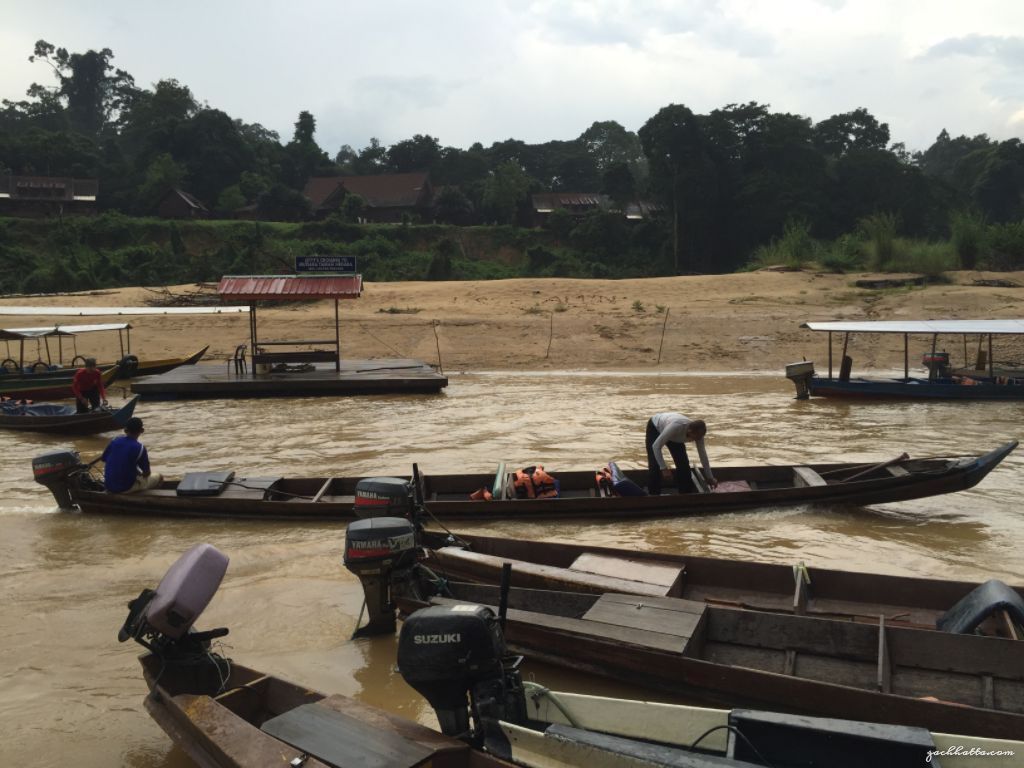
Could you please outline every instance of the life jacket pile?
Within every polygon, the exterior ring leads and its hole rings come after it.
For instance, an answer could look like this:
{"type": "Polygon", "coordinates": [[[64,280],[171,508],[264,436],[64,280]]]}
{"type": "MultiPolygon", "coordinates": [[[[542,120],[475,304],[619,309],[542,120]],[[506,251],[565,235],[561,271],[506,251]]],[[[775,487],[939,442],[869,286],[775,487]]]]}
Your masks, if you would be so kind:
{"type": "Polygon", "coordinates": [[[598,491],[598,495],[602,497],[608,497],[617,495],[614,491],[614,481],[612,472],[610,468],[606,466],[595,471],[595,482],[598,491]]]}
{"type": "Polygon", "coordinates": [[[559,490],[557,480],[545,471],[543,466],[537,465],[518,470],[513,474],[513,489],[517,499],[525,499],[559,497],[559,490]]]}

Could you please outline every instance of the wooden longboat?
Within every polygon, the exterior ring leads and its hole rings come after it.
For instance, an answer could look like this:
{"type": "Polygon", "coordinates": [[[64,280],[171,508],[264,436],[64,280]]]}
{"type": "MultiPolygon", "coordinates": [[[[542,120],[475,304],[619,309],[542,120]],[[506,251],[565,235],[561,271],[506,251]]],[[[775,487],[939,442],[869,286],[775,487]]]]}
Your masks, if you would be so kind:
{"type": "Polygon", "coordinates": [[[341,695],[328,695],[232,662],[225,683],[209,674],[211,668],[168,665],[159,657],[149,653],[139,658],[150,693],[145,700],[146,710],[174,742],[201,768],[255,768],[296,765],[306,768],[327,768],[357,765],[397,768],[434,765],[440,768],[506,768],[512,764],[417,723],[341,695]],[[295,737],[296,723],[311,725],[303,740],[295,737]],[[287,730],[291,720],[292,736],[278,737],[271,732],[287,730]]]}
{"type": "MultiPolygon", "coordinates": [[[[904,725],[991,738],[1018,738],[1024,731],[1024,645],[1018,640],[890,626],[882,615],[875,624],[720,607],[681,598],[613,594],[589,594],[511,588],[504,633],[511,650],[557,666],[678,694],[689,692],[705,701],[827,717],[904,725]]],[[[407,614],[429,603],[437,605],[471,603],[499,606],[499,587],[453,583],[448,585],[450,597],[432,597],[427,601],[408,594],[395,594],[398,607],[407,614]]]]}
{"type": "Polygon", "coordinates": [[[165,373],[185,365],[194,365],[200,361],[210,347],[206,346],[197,352],[187,357],[153,359],[143,358],[137,360],[134,371],[126,370],[121,374],[119,378],[131,378],[165,373]]]}
{"type": "MultiPolygon", "coordinates": [[[[978,483],[1018,445],[1014,440],[982,455],[912,459],[904,457],[877,464],[828,463],[791,466],[716,467],[719,486],[712,492],[684,494],[668,492],[658,496],[605,496],[591,471],[555,472],[562,489],[558,498],[517,499],[512,492],[511,474],[501,466],[496,474],[424,475],[420,478],[423,502],[432,516],[447,521],[470,520],[635,519],[694,515],[801,504],[862,505],[895,502],[969,489],[978,483]],[[470,495],[484,486],[495,491],[493,500],[473,500],[470,495]]],[[[182,480],[167,479],[159,488],[129,495],[108,493],[78,465],[63,474],[49,473],[45,479],[60,506],[76,508],[85,513],[123,514],[157,516],[275,519],[353,520],[357,477],[314,478],[242,477],[232,472],[210,473],[210,485],[200,494],[182,492],[182,486],[196,487],[187,474],[182,480]]],[[[641,485],[647,474],[640,469],[624,473],[641,485]]],[[[204,473],[193,473],[201,483],[204,473]]]]}
{"type": "MultiPolygon", "coordinates": [[[[980,585],[972,582],[854,572],[799,565],[786,565],[576,544],[459,534],[426,530],[418,534],[427,568],[450,580],[491,585],[499,585],[504,564],[511,564],[511,585],[522,588],[598,594],[607,592],[677,598],[719,606],[876,623],[883,614],[888,624],[933,629],[939,618],[980,585]]],[[[1024,639],[1007,614],[1000,613],[982,623],[980,630],[994,636],[1024,639]]],[[[1024,596],[1023,585],[1011,587],[1024,596]]]]}
{"type": "Polygon", "coordinates": [[[860,321],[808,322],[800,327],[828,334],[828,376],[816,374],[812,362],[793,363],[786,367],[786,376],[795,383],[798,400],[814,396],[864,399],[983,400],[1007,401],[1024,399],[1024,377],[996,365],[993,356],[993,336],[1024,335],[1024,320],[994,320],[860,321]],[[904,368],[902,377],[851,377],[853,359],[847,354],[852,334],[901,334],[904,342],[904,368]],[[924,376],[911,376],[909,338],[912,334],[931,336],[930,352],[925,353],[922,362],[928,370],[924,376]],[[953,367],[950,361],[951,353],[937,348],[939,335],[946,337],[962,337],[964,366],[953,367]],[[833,365],[832,333],[842,333],[844,337],[838,372],[833,365]],[[978,337],[977,352],[973,360],[968,352],[968,337],[978,337]],[[982,340],[987,340],[987,347],[982,347],[982,340]]]}
{"type": "MultiPolygon", "coordinates": [[[[36,373],[9,373],[0,375],[0,394],[13,399],[25,399],[40,400],[73,398],[72,381],[76,369],[70,368],[36,373]]],[[[102,380],[105,387],[109,386],[118,376],[118,366],[114,365],[102,370],[102,380]]]]}
{"type": "Polygon", "coordinates": [[[121,429],[134,412],[139,396],[135,396],[118,409],[98,409],[85,413],[78,413],[75,406],[47,403],[20,404],[13,401],[0,402],[0,429],[55,434],[86,435],[121,429]]]}

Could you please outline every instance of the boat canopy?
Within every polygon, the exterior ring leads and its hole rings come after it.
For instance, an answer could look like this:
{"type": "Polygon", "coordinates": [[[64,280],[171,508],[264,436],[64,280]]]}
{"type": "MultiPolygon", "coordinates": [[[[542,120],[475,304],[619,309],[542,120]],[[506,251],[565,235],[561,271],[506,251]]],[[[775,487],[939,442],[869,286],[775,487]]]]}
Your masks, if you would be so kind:
{"type": "Polygon", "coordinates": [[[8,329],[12,332],[28,334],[32,336],[67,335],[74,335],[83,333],[126,330],[132,327],[129,323],[108,323],[106,324],[66,325],[59,325],[46,327],[28,328],[8,329]]]}
{"type": "Polygon", "coordinates": [[[0,305],[0,315],[59,316],[101,316],[195,314],[225,314],[249,312],[249,307],[241,305],[224,305],[172,307],[129,307],[69,307],[0,305]]]}
{"type": "Polygon", "coordinates": [[[1024,320],[998,319],[996,320],[936,320],[914,321],[844,321],[810,322],[804,323],[800,327],[816,331],[859,333],[943,334],[1015,334],[1024,335],[1024,320]]]}
{"type": "Polygon", "coordinates": [[[64,329],[60,329],[54,326],[42,328],[30,328],[0,329],[0,340],[9,341],[20,341],[43,338],[51,336],[72,336],[73,332],[64,329]]]}

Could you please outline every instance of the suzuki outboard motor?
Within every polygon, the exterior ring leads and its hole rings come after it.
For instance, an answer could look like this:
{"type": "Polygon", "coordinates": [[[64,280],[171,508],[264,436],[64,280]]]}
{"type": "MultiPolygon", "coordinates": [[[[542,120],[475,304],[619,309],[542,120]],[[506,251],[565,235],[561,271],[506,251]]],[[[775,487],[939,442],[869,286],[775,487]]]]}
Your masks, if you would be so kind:
{"type": "Polygon", "coordinates": [[[201,633],[193,631],[193,625],[218,589],[228,565],[228,557],[209,544],[199,544],[192,547],[171,566],[155,590],[146,589],[134,600],[128,604],[129,614],[118,635],[118,641],[123,642],[131,638],[167,661],[194,659],[196,655],[213,656],[206,653],[211,639],[229,634],[227,628],[220,628],[201,633]]]}
{"type": "Polygon", "coordinates": [[[364,627],[356,629],[355,635],[393,634],[396,628],[395,607],[391,600],[391,587],[393,579],[399,578],[415,564],[417,556],[414,525],[410,520],[399,517],[370,517],[349,524],[346,530],[344,565],[359,578],[362,584],[370,622],[364,627]]]}
{"type": "Polygon", "coordinates": [[[356,483],[355,491],[354,512],[357,518],[387,517],[411,517],[413,508],[413,495],[410,483],[401,479],[389,477],[363,478],[356,483]]]}
{"type": "Polygon", "coordinates": [[[73,472],[85,469],[86,465],[82,463],[78,452],[73,450],[63,450],[38,456],[32,459],[32,468],[35,481],[48,488],[53,495],[59,507],[63,509],[71,509],[74,505],[68,487],[68,478],[73,472]]]}
{"type": "Polygon", "coordinates": [[[526,707],[519,667],[522,657],[508,655],[499,620],[489,607],[469,604],[426,607],[415,612],[404,621],[399,638],[398,667],[405,681],[425,698],[434,709],[443,733],[469,742],[507,759],[511,758],[510,748],[497,721],[526,722],[526,707]],[[477,726],[470,729],[470,716],[477,726]]]}

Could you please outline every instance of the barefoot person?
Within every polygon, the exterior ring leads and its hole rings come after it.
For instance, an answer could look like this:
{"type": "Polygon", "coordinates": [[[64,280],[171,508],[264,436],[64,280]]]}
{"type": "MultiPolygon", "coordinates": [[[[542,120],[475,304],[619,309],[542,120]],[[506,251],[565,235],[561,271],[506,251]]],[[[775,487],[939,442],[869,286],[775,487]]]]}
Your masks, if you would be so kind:
{"type": "Polygon", "coordinates": [[[675,475],[676,484],[680,493],[697,492],[697,488],[691,475],[685,442],[695,442],[708,485],[714,489],[718,484],[711,471],[704,441],[707,429],[704,421],[691,419],[675,412],[656,413],[648,422],[646,430],[646,447],[648,462],[648,492],[652,495],[661,494],[662,480],[672,480],[672,474],[663,457],[663,449],[667,446],[676,466],[675,475]]]}
{"type": "Polygon", "coordinates": [[[102,373],[97,367],[95,358],[90,357],[85,359],[85,367],[77,369],[72,379],[72,391],[76,399],[76,409],[78,413],[83,413],[100,408],[101,402],[104,407],[108,406],[105,390],[102,379],[102,373]]]}
{"type": "Polygon", "coordinates": [[[105,463],[104,480],[107,491],[111,493],[132,493],[157,487],[163,479],[161,474],[152,474],[146,448],[139,442],[139,438],[144,431],[142,419],[134,417],[127,421],[124,430],[125,434],[114,439],[108,444],[103,453],[102,459],[105,463]]]}

